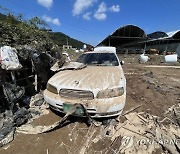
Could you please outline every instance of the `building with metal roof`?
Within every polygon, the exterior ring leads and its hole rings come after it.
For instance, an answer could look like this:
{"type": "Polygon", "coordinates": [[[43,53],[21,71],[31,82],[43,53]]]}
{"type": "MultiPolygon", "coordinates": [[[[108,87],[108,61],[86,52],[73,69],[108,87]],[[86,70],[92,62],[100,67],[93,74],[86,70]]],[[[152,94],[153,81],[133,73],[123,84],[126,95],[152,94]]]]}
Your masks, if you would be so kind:
{"type": "Polygon", "coordinates": [[[139,41],[146,40],[146,35],[144,31],[144,29],[143,31],[140,27],[133,25],[127,25],[122,27],[121,27],[116,30],[110,35],[105,38],[102,42],[97,45],[98,46],[104,46],[102,45],[109,46],[121,46],[128,43],[137,41],[137,40],[139,41]]]}
{"type": "Polygon", "coordinates": [[[98,46],[113,46],[117,48],[117,52],[120,53],[127,52],[127,50],[132,53],[137,53],[137,51],[147,50],[152,49],[156,49],[160,51],[160,52],[167,51],[175,51],[178,55],[180,58],[180,30],[175,31],[166,33],[167,32],[158,31],[147,35],[144,30],[137,26],[133,25],[127,25],[122,27],[121,27],[114,31],[111,35],[107,36],[104,40],[97,45],[98,46]]]}

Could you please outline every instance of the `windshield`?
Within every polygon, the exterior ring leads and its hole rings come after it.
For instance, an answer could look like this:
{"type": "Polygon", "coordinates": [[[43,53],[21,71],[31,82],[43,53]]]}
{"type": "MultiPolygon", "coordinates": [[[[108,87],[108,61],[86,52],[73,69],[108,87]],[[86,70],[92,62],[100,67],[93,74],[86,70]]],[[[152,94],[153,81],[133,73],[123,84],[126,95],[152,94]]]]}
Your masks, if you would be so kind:
{"type": "Polygon", "coordinates": [[[83,54],[77,59],[77,63],[78,62],[88,65],[92,65],[105,66],[118,66],[119,64],[117,58],[114,53],[85,53],[87,54],[83,54]]]}

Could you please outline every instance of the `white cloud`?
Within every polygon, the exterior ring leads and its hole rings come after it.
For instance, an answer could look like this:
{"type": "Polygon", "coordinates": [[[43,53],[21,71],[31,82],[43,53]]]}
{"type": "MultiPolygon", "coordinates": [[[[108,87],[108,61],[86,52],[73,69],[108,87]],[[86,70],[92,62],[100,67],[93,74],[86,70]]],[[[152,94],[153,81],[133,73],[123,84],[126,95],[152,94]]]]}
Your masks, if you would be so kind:
{"type": "Polygon", "coordinates": [[[93,6],[94,3],[98,1],[96,0],[76,0],[76,3],[75,1],[73,9],[72,13],[73,11],[73,16],[79,15],[80,14],[85,10],[92,6],[93,6]]]}
{"type": "Polygon", "coordinates": [[[38,3],[43,6],[47,8],[48,9],[50,9],[51,8],[53,4],[53,0],[37,0],[38,3]]]}
{"type": "Polygon", "coordinates": [[[102,2],[99,6],[97,11],[95,12],[99,13],[103,13],[107,11],[106,3],[102,2]]]}
{"type": "Polygon", "coordinates": [[[48,16],[44,15],[43,14],[42,19],[45,20],[47,22],[54,24],[58,26],[61,25],[61,24],[58,18],[54,18],[54,19],[48,16]]]}
{"type": "Polygon", "coordinates": [[[45,15],[42,16],[43,20],[45,20],[47,22],[51,22],[52,20],[52,18],[45,15]]]}
{"type": "Polygon", "coordinates": [[[90,14],[91,15],[93,13],[89,12],[86,12],[88,13],[83,14],[83,19],[87,20],[91,20],[90,14]]]}
{"type": "Polygon", "coordinates": [[[107,17],[106,12],[107,10],[106,3],[102,2],[99,6],[97,10],[94,15],[94,17],[98,20],[105,20],[107,17]]]}
{"type": "Polygon", "coordinates": [[[58,18],[56,18],[52,20],[52,23],[56,25],[60,25],[61,24],[58,18]]]}
{"type": "Polygon", "coordinates": [[[104,13],[95,13],[94,16],[97,20],[105,20],[107,17],[108,16],[104,13]]]}
{"type": "Polygon", "coordinates": [[[112,12],[119,12],[120,10],[120,6],[118,5],[114,5],[108,9],[112,12]]]}

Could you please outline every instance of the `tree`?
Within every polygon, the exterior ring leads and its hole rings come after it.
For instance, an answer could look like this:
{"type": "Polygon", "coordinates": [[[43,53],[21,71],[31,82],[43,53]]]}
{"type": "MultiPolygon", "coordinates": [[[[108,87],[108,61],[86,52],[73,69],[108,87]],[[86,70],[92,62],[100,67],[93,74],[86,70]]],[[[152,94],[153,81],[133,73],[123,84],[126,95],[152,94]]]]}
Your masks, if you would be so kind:
{"type": "Polygon", "coordinates": [[[34,18],[31,18],[28,22],[29,25],[34,28],[40,29],[44,29],[49,28],[49,25],[44,21],[37,17],[32,17],[34,18]]]}

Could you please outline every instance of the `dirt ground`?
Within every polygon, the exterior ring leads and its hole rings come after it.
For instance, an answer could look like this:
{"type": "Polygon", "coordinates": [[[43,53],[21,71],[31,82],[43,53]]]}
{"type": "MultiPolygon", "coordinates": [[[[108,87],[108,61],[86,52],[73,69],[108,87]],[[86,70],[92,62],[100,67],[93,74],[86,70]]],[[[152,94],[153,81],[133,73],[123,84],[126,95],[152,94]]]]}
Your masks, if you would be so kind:
{"type": "MultiPolygon", "coordinates": [[[[146,112],[163,118],[166,110],[174,104],[180,103],[180,65],[173,69],[174,65],[171,65],[171,67],[161,67],[153,65],[143,64],[139,64],[136,62],[130,62],[125,59],[125,63],[123,66],[127,82],[127,99],[125,108],[124,112],[136,106],[141,105],[136,111],[139,112],[146,112]]],[[[88,127],[84,122],[72,120],[71,122],[58,129],[48,133],[36,135],[27,135],[16,133],[14,141],[4,147],[0,148],[0,153],[7,154],[17,153],[18,154],[59,154],[74,154],[83,153],[98,154],[102,153],[115,154],[115,150],[120,146],[121,142],[119,141],[112,145],[111,141],[108,137],[104,137],[103,139],[96,141],[94,137],[104,132],[102,129],[105,127],[95,127],[97,126],[88,127]]],[[[33,124],[36,125],[49,125],[61,119],[59,115],[54,113],[50,110],[49,114],[35,120],[33,124]]]]}

